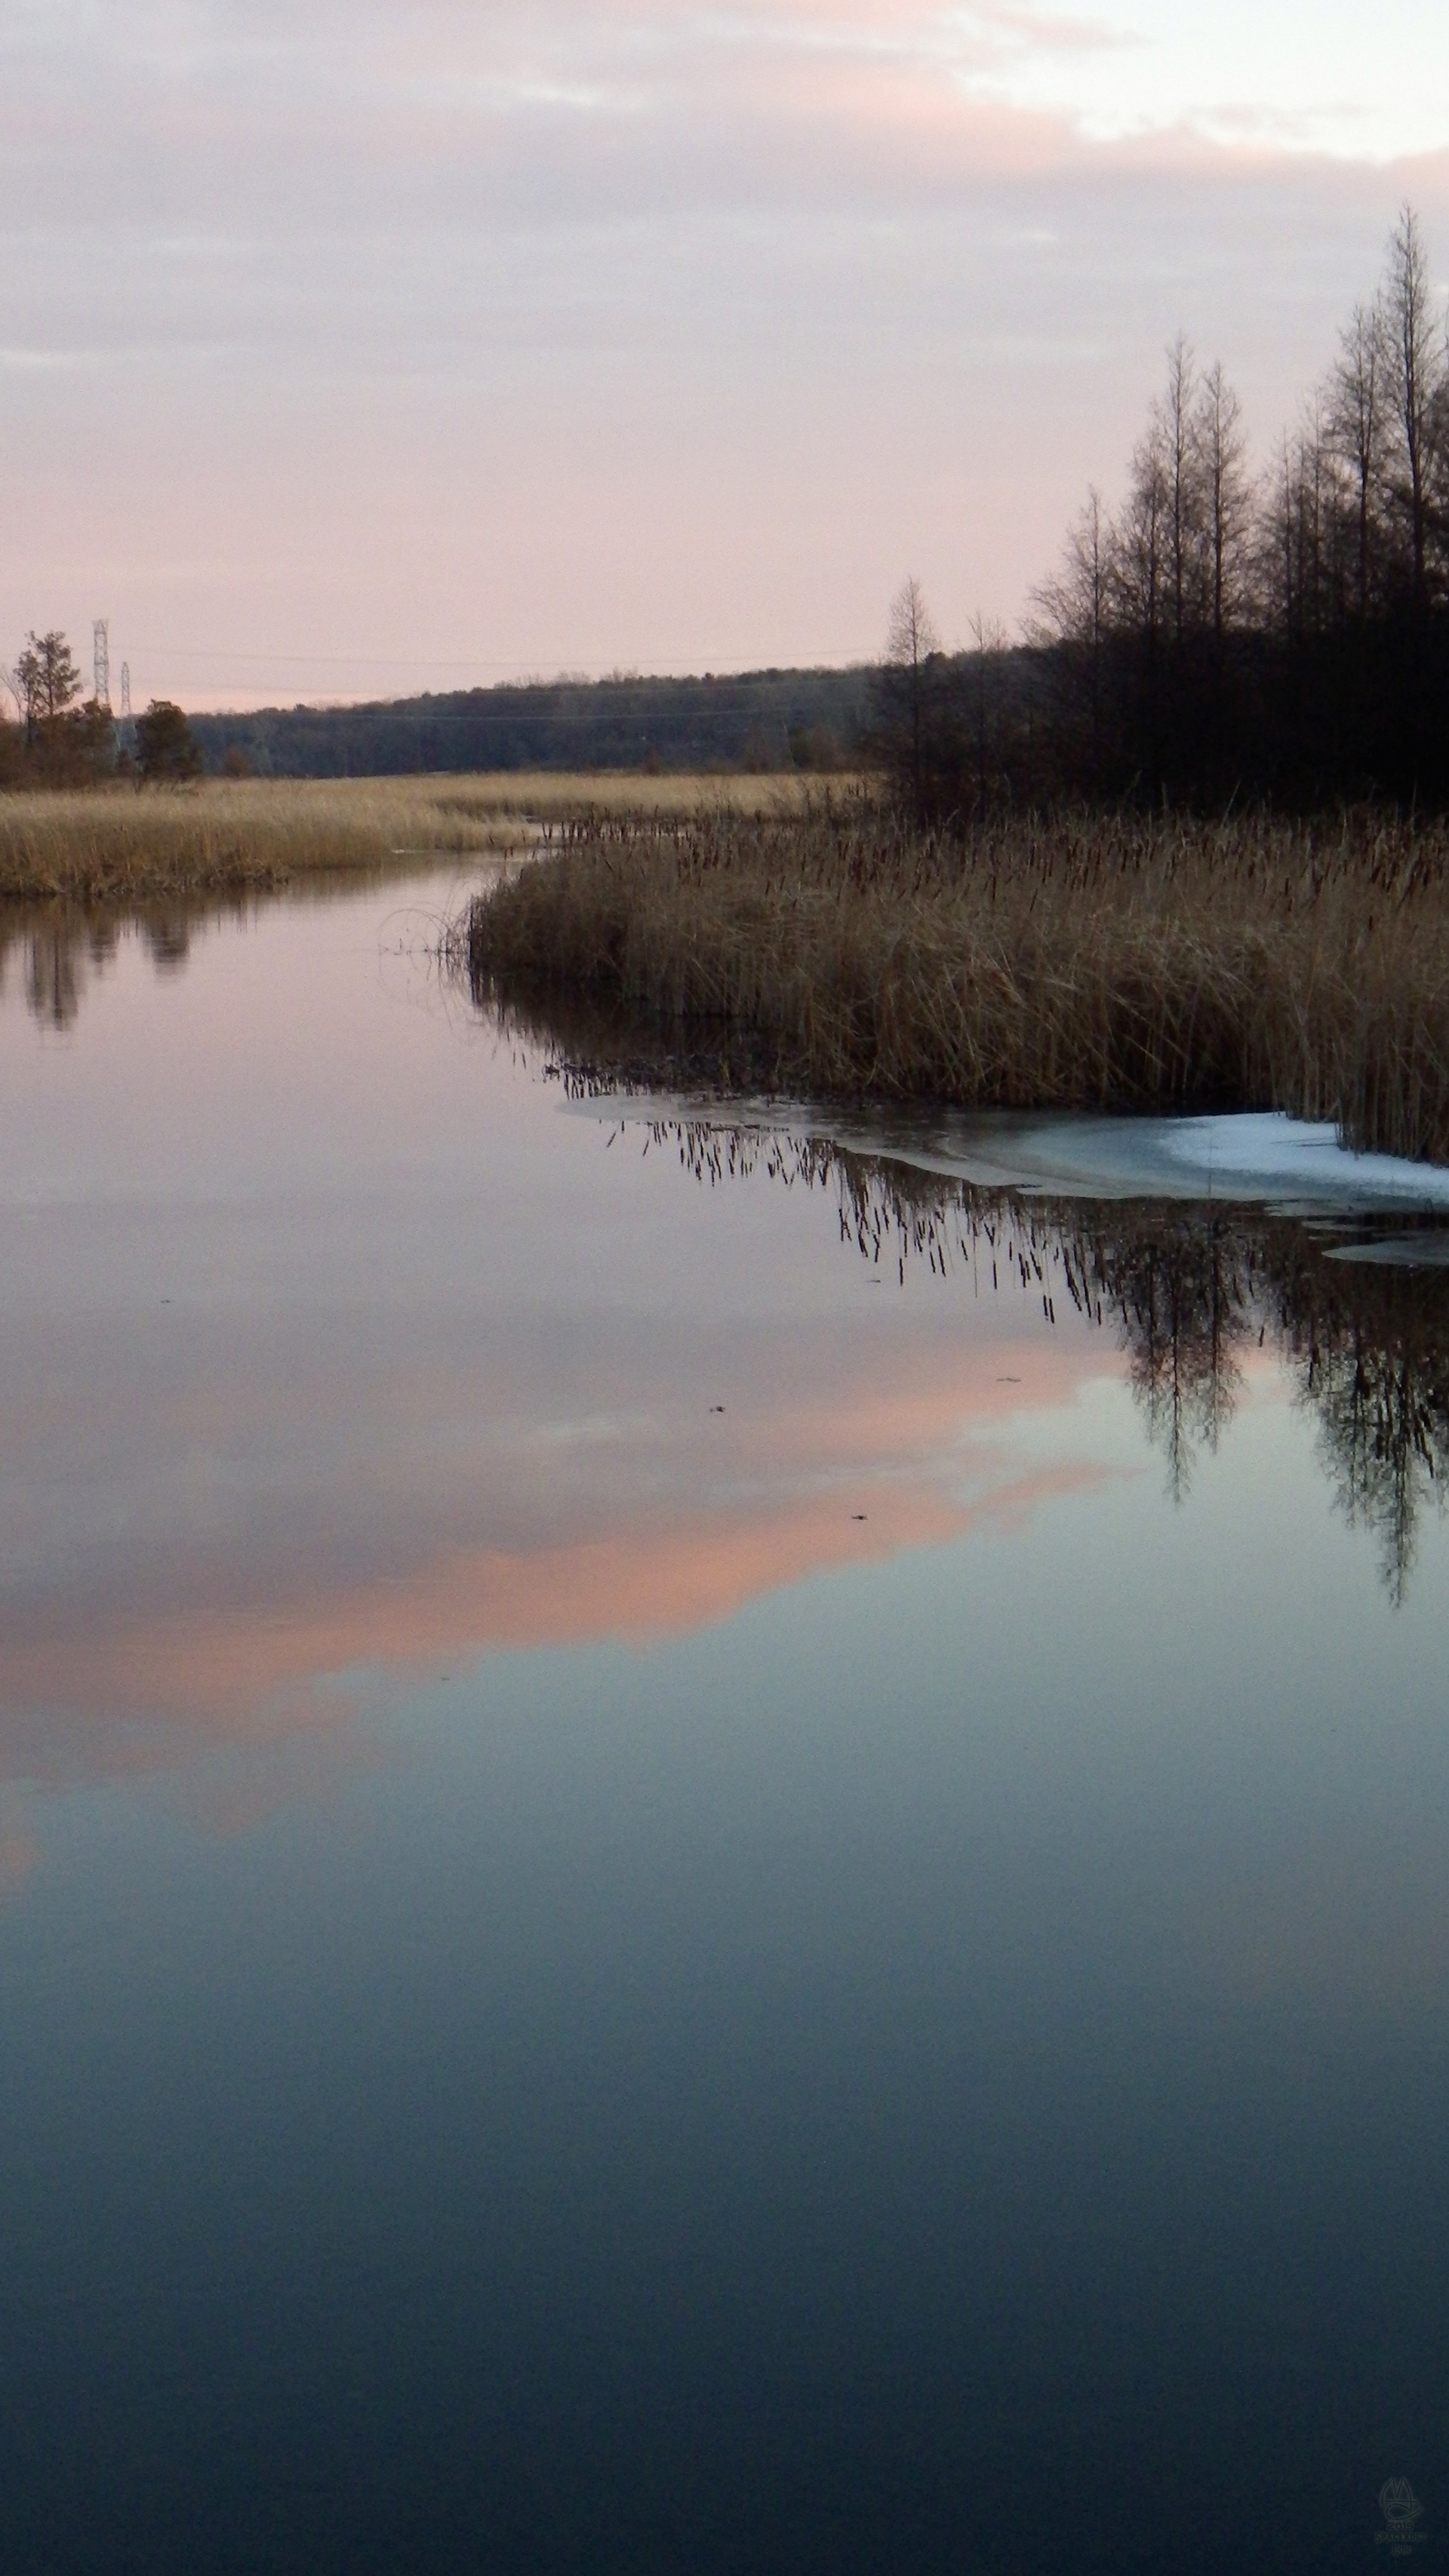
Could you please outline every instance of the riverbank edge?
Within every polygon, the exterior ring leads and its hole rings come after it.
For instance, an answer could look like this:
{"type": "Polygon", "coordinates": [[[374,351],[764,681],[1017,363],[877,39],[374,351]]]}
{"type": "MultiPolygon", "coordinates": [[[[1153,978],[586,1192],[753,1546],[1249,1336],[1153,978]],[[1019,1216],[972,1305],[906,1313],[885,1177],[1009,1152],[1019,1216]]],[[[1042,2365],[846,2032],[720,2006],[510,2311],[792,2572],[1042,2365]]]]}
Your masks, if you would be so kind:
{"type": "Polygon", "coordinates": [[[1422,1161],[1449,1162],[1449,835],[1362,816],[1330,829],[1258,821],[1216,826],[1114,817],[1016,824],[963,850],[867,824],[863,839],[827,816],[771,828],[581,831],[516,877],[474,897],[459,944],[475,995],[525,1027],[582,1082],[960,1109],[1158,1114],[1275,1110],[1336,1126],[1348,1145],[1422,1161]]]}

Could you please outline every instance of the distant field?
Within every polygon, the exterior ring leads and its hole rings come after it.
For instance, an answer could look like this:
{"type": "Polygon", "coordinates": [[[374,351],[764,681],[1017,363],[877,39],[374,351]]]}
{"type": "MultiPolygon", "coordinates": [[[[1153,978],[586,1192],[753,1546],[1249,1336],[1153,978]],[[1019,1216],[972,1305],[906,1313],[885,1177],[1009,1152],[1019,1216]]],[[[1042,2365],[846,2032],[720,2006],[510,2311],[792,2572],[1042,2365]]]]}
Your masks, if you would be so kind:
{"type": "Polygon", "coordinates": [[[0,900],[111,903],[284,884],[295,877],[319,871],[381,868],[452,852],[499,853],[527,841],[530,826],[603,814],[666,818],[722,810],[754,817],[802,811],[811,784],[798,776],[638,776],[614,772],[596,776],[517,773],[336,781],[208,781],[180,790],[140,791],[128,788],[0,795],[0,900]]]}

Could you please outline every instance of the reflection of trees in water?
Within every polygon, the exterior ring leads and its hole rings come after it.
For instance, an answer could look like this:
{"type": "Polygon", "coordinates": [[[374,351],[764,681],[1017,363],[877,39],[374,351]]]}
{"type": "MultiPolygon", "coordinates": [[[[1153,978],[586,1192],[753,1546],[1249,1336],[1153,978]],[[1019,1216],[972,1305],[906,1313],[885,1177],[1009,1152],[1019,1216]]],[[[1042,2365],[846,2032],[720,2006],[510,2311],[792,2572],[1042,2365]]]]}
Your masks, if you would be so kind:
{"type": "Polygon", "coordinates": [[[79,945],[59,929],[38,931],[27,940],[25,948],[24,983],[27,1008],[37,1020],[59,1030],[71,1025],[79,1010],[84,969],[79,945]]]}
{"type": "Polygon", "coordinates": [[[12,955],[18,956],[25,1006],[42,1025],[61,1031],[71,1026],[77,1018],[93,972],[105,968],[117,955],[124,926],[133,927],[144,943],[158,973],[175,973],[186,963],[198,920],[217,917],[219,908],[214,899],[203,908],[151,907],[123,920],[117,916],[92,916],[69,907],[38,911],[17,909],[0,922],[0,990],[4,984],[12,955]]]}
{"type": "Polygon", "coordinates": [[[1040,1295],[1048,1324],[1067,1302],[1095,1327],[1114,1330],[1128,1358],[1129,1379],[1152,1439],[1165,1454],[1171,1496],[1184,1500],[1198,1451],[1214,1451],[1234,1412],[1246,1350],[1269,1345],[1296,1380],[1298,1400],[1317,1421],[1319,1454],[1341,1510],[1378,1540],[1384,1581],[1396,1605],[1404,1599],[1424,1505],[1442,1508],[1449,1474],[1449,1271],[1338,1259],[1301,1224],[1253,1211],[1201,1206],[1084,1205],[1013,1199],[807,1139],[686,1120],[659,1120],[654,1140],[676,1144],[685,1167],[711,1182],[758,1169],[781,1181],[837,1188],[842,1239],[902,1277],[912,1261],[940,1272],[964,1262],[992,1289],[1013,1277],[1022,1292],[1040,1295]]]}
{"type": "Polygon", "coordinates": [[[1397,1604],[1405,1596],[1421,1513],[1429,1501],[1442,1510],[1449,1467],[1449,1280],[1442,1271],[1336,1258],[1291,1220],[1192,1209],[1177,1221],[1170,1239],[1123,1245],[1124,1221],[1118,1216],[1101,1261],[1151,1430],[1167,1452],[1172,1491],[1184,1493],[1195,1446],[1213,1447],[1231,1412],[1243,1346],[1269,1341],[1296,1381],[1298,1401],[1317,1421],[1319,1457],[1349,1525],[1367,1527],[1378,1539],[1385,1583],[1397,1604]],[[1157,1294],[1141,1292],[1144,1268],[1157,1294]]]}
{"type": "Polygon", "coordinates": [[[63,1030],[73,1024],[97,972],[113,961],[126,937],[138,939],[159,976],[177,975],[186,965],[199,935],[223,923],[252,920],[274,905],[315,906],[355,895],[363,879],[356,870],[318,871],[298,883],[174,895],[101,913],[67,903],[0,905],[0,995],[5,990],[11,965],[18,962],[18,982],[28,1008],[44,1026],[63,1030]]]}
{"type": "Polygon", "coordinates": [[[1443,1511],[1449,1460],[1449,1285],[1442,1275],[1389,1266],[1321,1261],[1294,1301],[1284,1301],[1283,1333],[1298,1371],[1301,1399],[1318,1417],[1320,1455],[1349,1523],[1372,1529],[1379,1543],[1385,1581],[1396,1603],[1403,1600],[1415,1553],[1418,1520],[1427,1499],[1443,1511]]]}
{"type": "Polygon", "coordinates": [[[1219,1211],[1203,1223],[1166,1229],[1160,1225],[1093,1243],[1091,1261],[1103,1303],[1115,1314],[1129,1354],[1131,1384],[1144,1410],[1150,1434],[1167,1454],[1169,1491],[1180,1501],[1189,1489],[1194,1452],[1200,1445],[1213,1453],[1234,1409],[1241,1376],[1236,1353],[1253,1326],[1253,1266],[1249,1249],[1219,1211]]]}
{"type": "Polygon", "coordinates": [[[185,963],[190,951],[192,924],[183,913],[159,912],[143,917],[141,925],[143,936],[154,964],[159,972],[168,973],[178,971],[185,963]]]}

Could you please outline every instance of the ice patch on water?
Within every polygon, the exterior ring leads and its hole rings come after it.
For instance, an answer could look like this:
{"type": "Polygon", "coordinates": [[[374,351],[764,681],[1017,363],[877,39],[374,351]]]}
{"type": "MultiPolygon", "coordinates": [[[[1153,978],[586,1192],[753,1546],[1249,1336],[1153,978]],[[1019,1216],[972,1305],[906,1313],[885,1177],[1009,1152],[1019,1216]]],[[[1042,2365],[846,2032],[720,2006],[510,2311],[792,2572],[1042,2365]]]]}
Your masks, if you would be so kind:
{"type": "Polygon", "coordinates": [[[657,1097],[586,1104],[608,1119],[653,1119],[669,1112],[710,1125],[809,1136],[994,1190],[1096,1200],[1221,1201],[1302,1216],[1449,1216],[1449,1168],[1378,1154],[1354,1154],[1342,1145],[1332,1124],[1299,1121],[1280,1113],[1242,1113],[1176,1118],[1050,1113],[840,1113],[828,1107],[679,1097],[665,1104],[657,1097]]]}
{"type": "MultiPolygon", "coordinates": [[[[1381,1154],[1356,1154],[1343,1147],[1333,1124],[1301,1122],[1278,1113],[1253,1113],[1164,1121],[1160,1150],[1170,1163],[1196,1175],[1199,1186],[1246,1196],[1264,1190],[1315,1204],[1449,1210],[1449,1169],[1381,1154]]],[[[1160,1122],[1131,1121],[1133,1128],[1151,1128],[1160,1122]]]]}
{"type": "Polygon", "coordinates": [[[1333,1125],[1299,1121],[1277,1113],[1229,1114],[1178,1119],[1044,1114],[991,1113],[939,1119],[913,1133],[908,1120],[828,1119],[810,1127],[858,1150],[880,1152],[987,1187],[1095,1199],[1217,1199],[1298,1214],[1449,1213],[1449,1169],[1378,1154],[1356,1155],[1341,1145],[1333,1125]]]}

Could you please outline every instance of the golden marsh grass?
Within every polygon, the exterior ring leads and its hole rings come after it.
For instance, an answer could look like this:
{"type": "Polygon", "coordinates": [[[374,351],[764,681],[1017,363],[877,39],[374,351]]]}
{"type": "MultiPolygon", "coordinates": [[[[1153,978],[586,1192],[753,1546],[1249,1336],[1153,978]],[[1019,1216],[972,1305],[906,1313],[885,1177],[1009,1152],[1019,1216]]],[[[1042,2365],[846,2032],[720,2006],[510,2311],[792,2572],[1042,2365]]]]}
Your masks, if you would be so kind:
{"type": "Polygon", "coordinates": [[[504,851],[526,844],[535,827],[626,810],[655,818],[684,816],[704,806],[747,814],[799,809],[805,791],[795,779],[501,774],[331,781],[208,781],[182,790],[138,792],[129,787],[0,795],[0,900],[114,905],[206,892],[275,887],[317,871],[383,868],[446,853],[504,851]]]}
{"type": "Polygon", "coordinates": [[[475,899],[468,924],[468,958],[477,992],[536,1009],[548,999],[622,1005],[634,1024],[623,1045],[637,1064],[643,1030],[661,1072],[717,1054],[753,1082],[825,1097],[926,1098],[960,1105],[1157,1111],[1254,1107],[1335,1121],[1352,1145],[1449,1160],[1449,832],[1365,816],[1328,826],[1089,815],[1003,821],[962,844],[906,831],[860,798],[756,820],[715,812],[669,822],[632,817],[568,824],[545,857],[475,899]]]}

